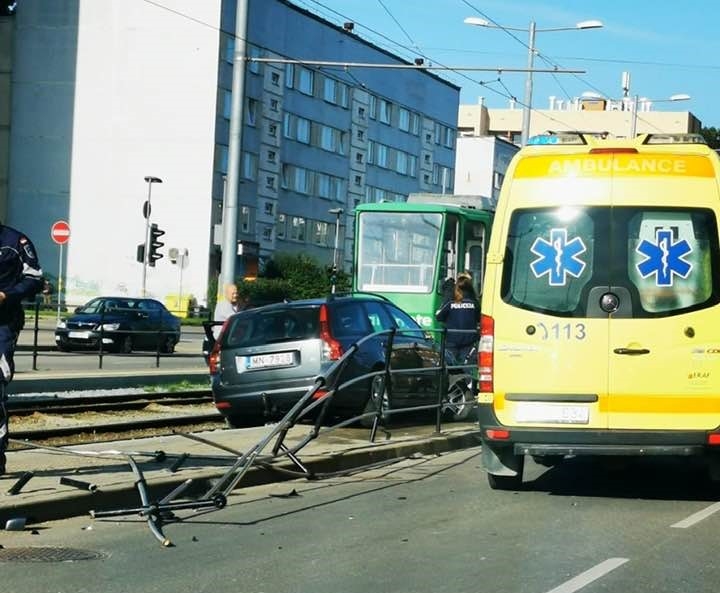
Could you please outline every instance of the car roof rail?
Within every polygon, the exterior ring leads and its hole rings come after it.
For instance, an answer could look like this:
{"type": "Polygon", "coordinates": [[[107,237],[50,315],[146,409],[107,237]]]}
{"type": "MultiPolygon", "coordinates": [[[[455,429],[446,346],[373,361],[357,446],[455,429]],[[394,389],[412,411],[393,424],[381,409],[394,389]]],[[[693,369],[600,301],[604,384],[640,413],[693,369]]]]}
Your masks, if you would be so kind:
{"type": "Polygon", "coordinates": [[[332,300],[339,297],[367,296],[374,297],[381,300],[388,302],[392,302],[390,299],[383,295],[371,292],[359,291],[351,292],[334,293],[328,296],[328,300],[332,300]]]}

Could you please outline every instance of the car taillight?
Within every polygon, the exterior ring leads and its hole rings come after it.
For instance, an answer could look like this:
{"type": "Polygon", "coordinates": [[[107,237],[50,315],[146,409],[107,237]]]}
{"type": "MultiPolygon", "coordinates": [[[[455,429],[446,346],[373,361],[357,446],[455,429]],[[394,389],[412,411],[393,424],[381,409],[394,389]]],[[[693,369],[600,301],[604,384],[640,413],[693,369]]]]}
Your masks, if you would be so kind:
{"type": "Polygon", "coordinates": [[[220,363],[221,353],[220,342],[216,341],[208,357],[208,361],[209,373],[212,374],[219,372],[220,368],[220,363]]]}
{"type": "Polygon", "coordinates": [[[319,317],[320,333],[320,337],[323,342],[322,358],[326,361],[339,359],[343,353],[342,345],[332,336],[328,318],[328,310],[327,306],[323,304],[320,308],[319,317]]]}
{"type": "Polygon", "coordinates": [[[481,315],[480,330],[480,335],[478,355],[479,391],[482,393],[490,393],[494,391],[493,377],[494,369],[494,321],[492,317],[485,315],[481,315]]]}
{"type": "Polygon", "coordinates": [[[219,372],[220,368],[221,350],[220,345],[223,334],[228,324],[229,320],[227,318],[221,327],[212,349],[208,356],[208,361],[209,373],[212,374],[219,372]]]}

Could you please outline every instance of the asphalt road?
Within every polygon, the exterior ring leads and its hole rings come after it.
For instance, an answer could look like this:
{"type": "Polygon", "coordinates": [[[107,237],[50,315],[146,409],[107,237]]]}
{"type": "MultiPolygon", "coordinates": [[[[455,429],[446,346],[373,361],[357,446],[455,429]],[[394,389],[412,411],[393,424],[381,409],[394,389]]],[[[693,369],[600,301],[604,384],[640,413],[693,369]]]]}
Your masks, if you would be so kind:
{"type": "Polygon", "coordinates": [[[575,459],[552,471],[529,463],[526,488],[519,492],[491,492],[480,467],[479,448],[419,458],[381,469],[332,480],[290,482],[244,489],[231,497],[229,507],[216,512],[190,514],[184,522],[166,526],[165,532],[178,546],[162,549],[140,519],[94,521],[83,518],[42,525],[36,531],[0,532],[5,555],[26,546],[84,550],[102,557],[74,562],[2,562],[2,589],[5,593],[171,591],[267,593],[283,592],[342,593],[393,592],[422,593],[573,593],[714,592],[720,579],[720,563],[716,562],[716,536],[720,523],[715,495],[701,472],[688,464],[656,459],[622,465],[575,459]]]}

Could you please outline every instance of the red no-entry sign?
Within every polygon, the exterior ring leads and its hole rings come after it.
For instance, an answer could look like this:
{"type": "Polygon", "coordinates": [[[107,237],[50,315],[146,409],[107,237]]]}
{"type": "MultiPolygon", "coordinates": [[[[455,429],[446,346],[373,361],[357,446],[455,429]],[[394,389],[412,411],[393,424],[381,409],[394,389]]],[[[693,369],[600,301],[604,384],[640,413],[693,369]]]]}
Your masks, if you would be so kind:
{"type": "Polygon", "coordinates": [[[67,243],[69,239],[70,235],[70,225],[65,221],[61,220],[54,223],[51,228],[51,237],[54,242],[61,245],[67,243]]]}

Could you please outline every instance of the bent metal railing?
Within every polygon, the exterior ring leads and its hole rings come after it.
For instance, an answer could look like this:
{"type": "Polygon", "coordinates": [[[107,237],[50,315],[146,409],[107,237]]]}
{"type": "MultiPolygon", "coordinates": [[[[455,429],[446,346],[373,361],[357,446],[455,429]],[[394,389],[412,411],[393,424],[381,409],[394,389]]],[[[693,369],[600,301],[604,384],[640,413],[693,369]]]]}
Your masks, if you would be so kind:
{"type": "Polygon", "coordinates": [[[127,460],[136,478],[136,486],[140,499],[140,506],[124,509],[90,512],[94,518],[140,515],[146,520],[153,535],[165,547],[173,544],[164,534],[162,528],[166,524],[183,520],[174,513],[184,510],[218,510],[225,507],[229,496],[254,464],[298,478],[317,479],[319,475],[309,470],[303,463],[299,453],[311,441],[366,418],[372,418],[369,439],[373,443],[378,430],[383,429],[389,437],[385,424],[386,419],[393,415],[434,409],[436,414],[436,432],[440,432],[443,413],[449,402],[448,385],[462,386],[465,405],[475,406],[472,376],[473,364],[448,364],[444,352],[445,335],[442,335],[439,365],[435,367],[393,369],[391,363],[392,346],[398,330],[388,330],[364,337],[350,347],[325,375],[319,376],[305,394],[265,436],[247,451],[242,452],[192,434],[178,434],[183,437],[203,443],[235,455],[235,460],[223,475],[203,494],[193,500],[178,500],[190,487],[192,480],[187,480],[159,500],[149,501],[145,477],[133,454],[126,454],[127,460]],[[375,399],[375,409],[341,421],[331,426],[323,426],[334,395],[358,382],[371,382],[375,376],[383,376],[384,388],[383,396],[375,399]],[[402,373],[434,372],[438,374],[437,401],[413,407],[394,408],[392,397],[392,376],[402,373]],[[384,368],[338,383],[342,371],[364,342],[384,334],[388,335],[384,368]],[[307,434],[292,446],[285,443],[290,429],[306,417],[313,421],[307,434]],[[278,460],[290,460],[294,469],[281,468],[276,465],[278,460]],[[270,454],[262,454],[271,445],[270,454]]]}

